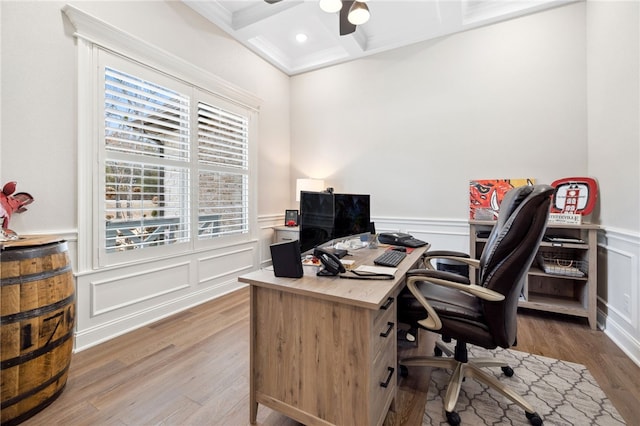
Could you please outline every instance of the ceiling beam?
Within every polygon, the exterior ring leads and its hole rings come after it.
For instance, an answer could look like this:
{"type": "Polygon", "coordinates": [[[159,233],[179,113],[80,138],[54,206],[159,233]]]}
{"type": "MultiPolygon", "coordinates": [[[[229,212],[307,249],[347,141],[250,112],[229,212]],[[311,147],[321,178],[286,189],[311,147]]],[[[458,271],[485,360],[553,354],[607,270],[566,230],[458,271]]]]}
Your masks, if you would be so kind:
{"type": "Polygon", "coordinates": [[[277,3],[271,4],[264,2],[258,2],[249,7],[244,8],[232,14],[232,26],[234,30],[241,30],[245,28],[297,6],[304,4],[304,1],[292,1],[282,1],[277,3]]]}

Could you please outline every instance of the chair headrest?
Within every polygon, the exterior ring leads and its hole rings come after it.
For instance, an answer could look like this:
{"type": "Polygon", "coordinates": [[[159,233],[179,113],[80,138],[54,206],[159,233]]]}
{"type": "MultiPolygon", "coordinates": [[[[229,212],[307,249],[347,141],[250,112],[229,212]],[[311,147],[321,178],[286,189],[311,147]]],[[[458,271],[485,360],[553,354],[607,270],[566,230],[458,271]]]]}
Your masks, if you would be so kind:
{"type": "Polygon", "coordinates": [[[499,226],[505,222],[522,203],[534,190],[535,186],[527,185],[525,186],[517,187],[507,192],[504,197],[500,205],[498,215],[498,221],[497,225],[499,226]]]}
{"type": "MultiPolygon", "coordinates": [[[[516,247],[523,243],[522,237],[534,230],[530,230],[531,222],[536,215],[543,214],[542,226],[545,227],[549,211],[550,198],[555,189],[548,185],[534,185],[514,188],[507,193],[501,203],[497,221],[486,243],[480,259],[481,265],[481,281],[484,281],[502,259],[516,247]],[[524,209],[528,210],[523,215],[519,213],[524,209]],[[516,229],[512,229],[515,225],[516,229]]],[[[539,230],[541,240],[543,229],[539,230]]]]}

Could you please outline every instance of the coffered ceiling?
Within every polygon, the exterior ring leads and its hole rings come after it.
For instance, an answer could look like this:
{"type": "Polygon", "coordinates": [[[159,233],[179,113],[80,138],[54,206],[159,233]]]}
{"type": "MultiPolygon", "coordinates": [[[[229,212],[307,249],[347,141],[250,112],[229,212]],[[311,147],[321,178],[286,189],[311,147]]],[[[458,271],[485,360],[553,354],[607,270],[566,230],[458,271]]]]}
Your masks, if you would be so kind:
{"type": "Polygon", "coordinates": [[[292,75],[351,60],[418,42],[506,20],[570,3],[576,0],[371,0],[367,2],[371,16],[369,21],[357,27],[355,33],[339,36],[339,12],[327,13],[321,10],[317,0],[284,0],[271,4],[263,0],[226,1],[222,0],[182,0],[185,4],[228,33],[234,38],[287,74],[292,75]],[[306,35],[306,41],[300,42],[295,38],[300,34],[306,35]]]}

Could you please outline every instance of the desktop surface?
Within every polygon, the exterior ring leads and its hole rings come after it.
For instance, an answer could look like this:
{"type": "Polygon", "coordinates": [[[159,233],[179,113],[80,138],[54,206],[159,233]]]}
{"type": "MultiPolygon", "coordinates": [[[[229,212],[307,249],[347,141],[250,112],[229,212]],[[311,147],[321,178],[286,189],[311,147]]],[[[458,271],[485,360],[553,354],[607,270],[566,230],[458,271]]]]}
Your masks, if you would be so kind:
{"type": "MultiPolygon", "coordinates": [[[[376,310],[389,296],[403,280],[408,270],[413,269],[423,253],[428,250],[429,245],[413,249],[397,267],[394,280],[343,279],[338,276],[324,276],[306,275],[297,279],[275,277],[273,270],[263,269],[240,276],[239,281],[256,286],[271,288],[303,295],[309,295],[320,299],[331,300],[376,310]]],[[[382,245],[376,249],[365,248],[351,251],[342,260],[354,260],[353,268],[363,265],[375,266],[374,260],[390,248],[382,245]]]]}

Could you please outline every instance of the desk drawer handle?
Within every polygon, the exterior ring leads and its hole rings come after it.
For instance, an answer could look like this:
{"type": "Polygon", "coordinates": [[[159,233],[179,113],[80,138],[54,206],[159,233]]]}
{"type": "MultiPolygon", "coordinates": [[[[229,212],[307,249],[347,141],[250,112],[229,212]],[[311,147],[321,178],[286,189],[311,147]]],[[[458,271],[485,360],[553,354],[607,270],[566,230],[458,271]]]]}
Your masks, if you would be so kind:
{"type": "Polygon", "coordinates": [[[388,367],[389,374],[385,382],[381,382],[380,385],[381,387],[386,388],[387,388],[393,376],[395,369],[392,367],[388,367]]]}
{"type": "Polygon", "coordinates": [[[388,322],[387,325],[388,325],[388,329],[384,332],[382,332],[381,331],[380,336],[385,338],[389,336],[389,335],[393,329],[395,324],[392,322],[388,322]]]}
{"type": "Polygon", "coordinates": [[[394,300],[394,298],[393,297],[389,297],[383,306],[381,306],[381,309],[386,310],[393,304],[394,300]]]}

